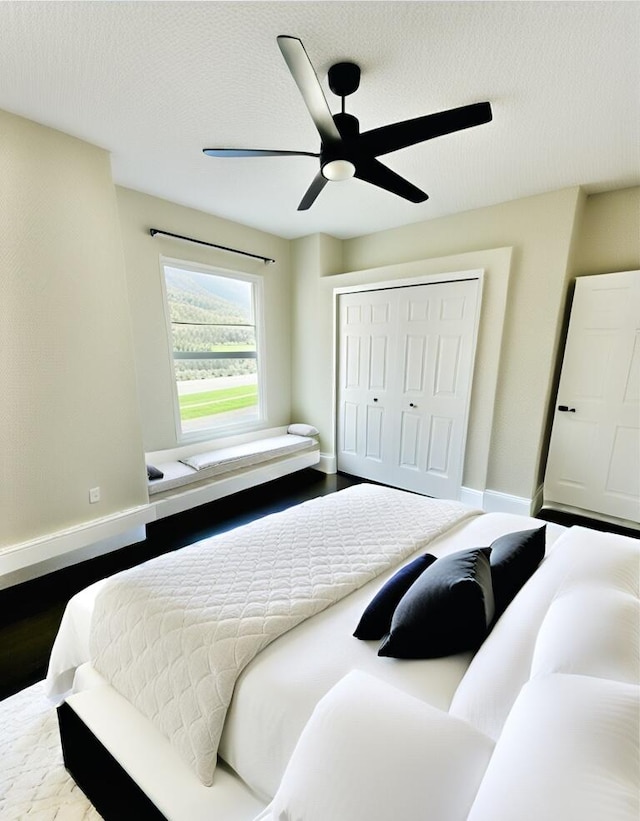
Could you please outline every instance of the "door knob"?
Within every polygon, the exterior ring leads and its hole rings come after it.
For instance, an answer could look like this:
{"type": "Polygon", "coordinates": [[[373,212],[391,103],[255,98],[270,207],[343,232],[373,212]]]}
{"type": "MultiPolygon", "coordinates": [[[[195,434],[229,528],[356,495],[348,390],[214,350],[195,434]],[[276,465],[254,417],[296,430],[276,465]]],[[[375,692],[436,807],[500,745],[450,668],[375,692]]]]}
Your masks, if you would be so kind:
{"type": "Polygon", "coordinates": [[[373,402],[378,402],[378,398],[376,397],[377,398],[373,398],[373,402]]]}
{"type": "Polygon", "coordinates": [[[566,405],[559,405],[558,407],[558,411],[575,413],[576,409],[575,408],[571,408],[566,405]]]}
{"type": "Polygon", "coordinates": [[[417,405],[413,403],[409,403],[409,407],[413,408],[417,408],[417,405]]]}

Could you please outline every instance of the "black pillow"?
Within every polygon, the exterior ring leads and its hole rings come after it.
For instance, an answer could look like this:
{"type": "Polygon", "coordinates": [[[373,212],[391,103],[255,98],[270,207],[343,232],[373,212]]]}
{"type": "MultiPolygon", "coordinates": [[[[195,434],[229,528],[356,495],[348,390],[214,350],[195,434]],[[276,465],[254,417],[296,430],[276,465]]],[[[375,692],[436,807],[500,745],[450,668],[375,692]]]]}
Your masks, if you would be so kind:
{"type": "Polygon", "coordinates": [[[368,605],[363,614],[353,635],[359,639],[365,640],[380,639],[389,632],[393,614],[396,607],[404,595],[418,577],[432,564],[436,561],[436,557],[428,553],[418,557],[402,568],[384,584],[368,605]]]}
{"type": "Polygon", "coordinates": [[[478,648],[487,634],[494,613],[489,547],[457,552],[439,559],[422,573],[400,601],[393,615],[390,632],[381,645],[377,655],[411,659],[440,657],[478,648]]]}
{"type": "Polygon", "coordinates": [[[149,480],[153,480],[163,478],[164,473],[157,468],[151,465],[147,465],[147,475],[149,480]]]}
{"type": "Polygon", "coordinates": [[[498,538],[492,543],[490,561],[495,601],[496,619],[500,616],[524,584],[533,574],[544,557],[546,524],[539,528],[507,534],[498,538]]]}

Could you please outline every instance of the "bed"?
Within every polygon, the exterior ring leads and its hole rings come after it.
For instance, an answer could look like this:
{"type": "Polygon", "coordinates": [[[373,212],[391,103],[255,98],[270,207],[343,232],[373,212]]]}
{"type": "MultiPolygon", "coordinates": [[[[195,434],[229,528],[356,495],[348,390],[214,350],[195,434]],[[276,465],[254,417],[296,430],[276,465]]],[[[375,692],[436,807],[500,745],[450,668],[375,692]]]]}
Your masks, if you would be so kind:
{"type": "MultiPolygon", "coordinates": [[[[515,638],[505,656],[511,670],[479,718],[473,716],[474,698],[464,694],[467,671],[479,668],[484,688],[491,675],[481,675],[485,646],[425,659],[389,658],[379,656],[380,641],[355,639],[353,632],[368,605],[386,584],[427,552],[438,561],[474,549],[480,553],[505,534],[543,531],[547,556],[567,534],[564,528],[527,517],[474,510],[458,503],[436,500],[365,483],[307,503],[182,550],[89,587],[69,601],[53,650],[46,682],[50,698],[59,705],[66,766],[106,818],[123,817],[110,779],[134,788],[121,794],[139,818],[242,821],[271,817],[270,802],[276,797],[303,733],[322,702],[355,670],[445,714],[454,706],[464,721],[486,725],[481,730],[494,744],[509,711],[529,673],[534,638],[554,595],[535,593],[536,607],[524,602],[525,616],[514,617],[518,628],[531,635],[523,651],[515,638]],[[241,618],[225,621],[209,600],[198,604],[197,626],[184,632],[185,616],[181,613],[176,644],[176,605],[189,608],[195,590],[215,588],[221,564],[207,578],[202,566],[219,554],[239,563],[243,588],[255,584],[255,568],[262,587],[240,607],[241,618]],[[271,609],[254,610],[264,593],[264,570],[270,579],[291,576],[291,585],[268,593],[271,609]],[[164,628],[172,637],[160,655],[140,661],[146,644],[158,645],[157,636],[164,628]],[[217,658],[207,641],[211,630],[218,631],[214,647],[235,631],[232,650],[217,658]],[[301,557],[315,583],[307,590],[296,569],[301,557]],[[204,653],[207,667],[222,665],[212,676],[198,674],[204,653]],[[185,701],[167,693],[172,686],[191,691],[185,701]],[[222,715],[212,733],[207,723],[212,712],[222,715]],[[186,670],[174,666],[170,682],[162,667],[176,662],[186,670]],[[281,598],[293,592],[294,606],[281,598]],[[185,665],[183,655],[197,659],[185,665]],[[205,736],[200,752],[192,752],[205,736]],[[169,590],[172,577],[178,589],[169,590]],[[199,582],[189,588],[194,574],[199,582]]],[[[503,617],[492,630],[491,642],[503,627],[503,617]]],[[[568,571],[560,567],[556,575],[563,580],[568,571]]],[[[604,554],[594,548],[594,561],[604,554]]]]}

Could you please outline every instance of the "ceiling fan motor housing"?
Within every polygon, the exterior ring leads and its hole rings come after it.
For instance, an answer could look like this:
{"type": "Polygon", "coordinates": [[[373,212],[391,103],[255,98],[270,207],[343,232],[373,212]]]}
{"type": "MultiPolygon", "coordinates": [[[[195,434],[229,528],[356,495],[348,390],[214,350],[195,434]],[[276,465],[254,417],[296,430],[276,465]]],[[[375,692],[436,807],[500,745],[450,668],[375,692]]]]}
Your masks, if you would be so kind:
{"type": "Polygon", "coordinates": [[[359,87],[361,71],[357,64],[350,62],[341,62],[330,67],[328,73],[328,81],[329,87],[334,94],[341,97],[348,96],[356,91],[359,87]]]}

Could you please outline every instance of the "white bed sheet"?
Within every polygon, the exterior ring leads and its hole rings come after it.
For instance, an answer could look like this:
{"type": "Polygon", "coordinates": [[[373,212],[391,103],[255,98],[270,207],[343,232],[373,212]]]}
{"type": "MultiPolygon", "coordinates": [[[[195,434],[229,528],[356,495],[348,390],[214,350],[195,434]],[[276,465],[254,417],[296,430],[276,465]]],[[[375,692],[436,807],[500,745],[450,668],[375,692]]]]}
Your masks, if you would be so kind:
{"type": "MultiPolygon", "coordinates": [[[[220,757],[227,762],[256,794],[266,801],[273,796],[298,737],[318,700],[351,669],[365,670],[442,709],[448,709],[454,694],[469,664],[470,654],[462,654],[442,659],[411,661],[378,658],[377,642],[359,642],[352,634],[364,608],[393,570],[374,580],[327,610],[309,619],[275,641],[250,663],[238,680],[219,749],[220,757]]],[[[92,605],[101,586],[100,582],[81,592],[70,601],[53,649],[47,680],[49,696],[60,701],[64,695],[76,667],[89,660],[89,633],[92,605]]],[[[510,514],[488,513],[468,520],[430,544],[427,550],[438,556],[473,546],[485,546],[505,532],[532,528],[543,524],[539,520],[510,514]]],[[[565,529],[551,523],[547,528],[547,547],[551,545],[565,529]]]]}
{"type": "Polygon", "coordinates": [[[91,619],[96,598],[108,579],[103,579],[87,587],[72,597],[66,606],[56,638],[53,645],[45,681],[45,690],[48,697],[56,706],[72,693],[76,669],[90,660],[89,644],[91,619]]]}

